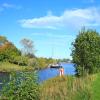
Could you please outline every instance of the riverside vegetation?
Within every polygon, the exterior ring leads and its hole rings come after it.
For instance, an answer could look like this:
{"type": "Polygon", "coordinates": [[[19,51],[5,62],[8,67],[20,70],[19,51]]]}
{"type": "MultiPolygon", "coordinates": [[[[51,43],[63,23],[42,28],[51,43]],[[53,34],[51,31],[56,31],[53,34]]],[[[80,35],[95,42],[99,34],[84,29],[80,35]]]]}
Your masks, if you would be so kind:
{"type": "MultiPolygon", "coordinates": [[[[73,47],[72,51],[73,63],[75,63],[76,72],[76,76],[70,76],[56,77],[48,80],[44,82],[39,84],[35,78],[35,74],[23,72],[20,74],[16,76],[16,74],[12,77],[11,81],[5,87],[1,92],[1,100],[3,99],[12,100],[23,100],[21,99],[28,100],[100,100],[100,95],[99,97],[100,91],[100,44],[100,37],[99,33],[94,30],[88,29],[89,30],[83,29],[82,29],[77,36],[74,42],[72,43],[73,47]]],[[[34,72],[37,68],[42,69],[38,67],[46,65],[50,61],[51,63],[51,59],[49,59],[46,63],[47,59],[43,58],[39,58],[35,57],[31,50],[33,49],[33,44],[33,42],[29,40],[25,39],[24,39],[21,41],[23,45],[24,49],[22,51],[24,52],[22,52],[19,50],[11,43],[4,37],[1,36],[0,39],[0,59],[1,63],[2,67],[1,68],[3,67],[2,63],[6,63],[5,62],[12,64],[19,65],[15,67],[17,68],[18,67],[22,68],[21,66],[30,68],[32,67],[33,68],[32,71],[34,72]],[[28,48],[31,47],[32,47],[32,48],[28,48]]],[[[44,68],[46,67],[41,67],[44,68]]],[[[4,70],[7,68],[3,69],[4,70]]]]}
{"type": "Polygon", "coordinates": [[[48,80],[41,85],[41,95],[40,93],[41,100],[92,100],[92,91],[91,84],[93,81],[94,76],[93,78],[93,76],[89,76],[82,78],[84,77],[78,78],[77,78],[73,76],[63,76],[65,77],[60,78],[62,77],[58,77],[48,80]]]}
{"type": "Polygon", "coordinates": [[[28,70],[32,69],[30,70],[37,69],[43,69],[47,67],[48,65],[49,64],[53,62],[63,61],[66,62],[64,61],[69,61],[69,59],[54,59],[50,58],[36,57],[34,53],[35,53],[33,41],[29,39],[27,39],[25,38],[20,41],[22,46],[22,49],[20,50],[12,43],[9,41],[8,41],[6,37],[2,36],[0,36],[0,71],[16,71],[20,70],[21,71],[26,69],[28,70]]]}

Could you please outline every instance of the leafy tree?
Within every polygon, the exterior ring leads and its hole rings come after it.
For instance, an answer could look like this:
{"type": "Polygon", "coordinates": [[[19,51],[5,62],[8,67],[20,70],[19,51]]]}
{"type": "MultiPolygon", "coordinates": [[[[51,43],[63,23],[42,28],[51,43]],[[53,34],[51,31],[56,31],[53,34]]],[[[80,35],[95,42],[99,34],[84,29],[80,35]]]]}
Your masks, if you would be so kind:
{"type": "Polygon", "coordinates": [[[57,59],[47,58],[46,58],[41,57],[37,58],[37,64],[39,65],[37,65],[39,69],[43,69],[48,67],[49,64],[53,64],[58,62],[58,60],[57,59]]]}
{"type": "Polygon", "coordinates": [[[5,37],[1,36],[0,37],[0,61],[4,61],[5,60],[9,61],[15,57],[21,55],[20,51],[13,45],[15,44],[13,44],[6,39],[5,37]]]}
{"type": "Polygon", "coordinates": [[[75,40],[75,42],[73,44],[73,48],[72,53],[73,61],[75,64],[76,71],[76,75],[80,76],[85,74],[86,73],[94,73],[98,71],[99,69],[100,71],[100,37],[99,33],[96,32],[96,31],[89,29],[88,30],[82,29],[79,33],[79,34],[75,40]]]}
{"type": "Polygon", "coordinates": [[[40,69],[46,68],[48,65],[49,64],[45,62],[47,62],[46,58],[39,57],[41,58],[37,58],[37,62],[40,69]]]}
{"type": "Polygon", "coordinates": [[[24,40],[23,38],[20,42],[23,47],[22,52],[23,54],[30,57],[34,57],[34,51],[35,53],[33,41],[29,39],[24,38],[24,40]]]}

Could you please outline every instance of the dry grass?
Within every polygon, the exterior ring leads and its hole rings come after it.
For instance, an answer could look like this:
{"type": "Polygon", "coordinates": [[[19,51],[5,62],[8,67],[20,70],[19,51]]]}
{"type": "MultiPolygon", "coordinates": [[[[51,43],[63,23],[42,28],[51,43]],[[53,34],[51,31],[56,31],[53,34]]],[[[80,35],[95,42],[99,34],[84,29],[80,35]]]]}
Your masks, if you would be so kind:
{"type": "Polygon", "coordinates": [[[92,91],[91,90],[91,81],[93,81],[93,77],[91,76],[92,77],[88,76],[83,78],[78,78],[71,76],[73,77],[69,76],[64,76],[66,77],[58,77],[45,81],[41,86],[41,100],[91,100],[92,91]]]}

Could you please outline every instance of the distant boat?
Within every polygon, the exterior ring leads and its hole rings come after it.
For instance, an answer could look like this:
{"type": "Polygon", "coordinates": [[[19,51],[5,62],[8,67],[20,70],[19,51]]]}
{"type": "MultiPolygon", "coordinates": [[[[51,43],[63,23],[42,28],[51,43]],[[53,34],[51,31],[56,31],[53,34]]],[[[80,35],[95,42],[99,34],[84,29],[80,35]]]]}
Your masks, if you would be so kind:
{"type": "MultiPolygon", "coordinates": [[[[51,68],[62,68],[61,64],[59,63],[54,59],[53,60],[54,55],[54,46],[55,48],[54,44],[53,44],[52,49],[52,54],[51,59],[52,57],[53,61],[51,65],[50,63],[48,67],[51,68]],[[55,60],[55,61],[54,62],[54,60],[55,60]]],[[[55,43],[54,40],[54,38],[52,38],[53,40],[52,39],[53,43],[54,43],[55,43]]]]}
{"type": "Polygon", "coordinates": [[[63,67],[59,64],[51,64],[47,67],[52,68],[61,68],[63,67]]]}

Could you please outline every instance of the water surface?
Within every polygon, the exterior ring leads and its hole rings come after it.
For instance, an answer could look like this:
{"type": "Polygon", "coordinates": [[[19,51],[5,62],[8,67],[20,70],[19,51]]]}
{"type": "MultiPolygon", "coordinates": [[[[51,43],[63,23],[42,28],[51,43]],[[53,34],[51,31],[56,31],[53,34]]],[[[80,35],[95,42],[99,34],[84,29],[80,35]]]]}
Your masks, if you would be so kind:
{"type": "MultiPolygon", "coordinates": [[[[42,82],[50,78],[52,78],[58,76],[59,76],[59,69],[53,68],[47,68],[42,70],[41,70],[38,72],[39,82],[42,82]]],[[[73,63],[61,63],[62,67],[63,65],[64,70],[64,74],[67,75],[74,75],[75,74],[75,70],[74,65],[73,63]]],[[[5,84],[8,82],[9,82],[10,78],[10,73],[4,72],[0,72],[0,91],[4,85],[5,84]]]]}
{"type": "MultiPolygon", "coordinates": [[[[38,73],[39,77],[39,82],[43,82],[43,81],[48,79],[51,78],[58,76],[59,76],[59,69],[53,68],[47,68],[42,70],[41,69],[38,73]]],[[[64,75],[75,75],[75,71],[74,64],[72,63],[61,63],[61,64],[64,69],[64,75]]]]}

